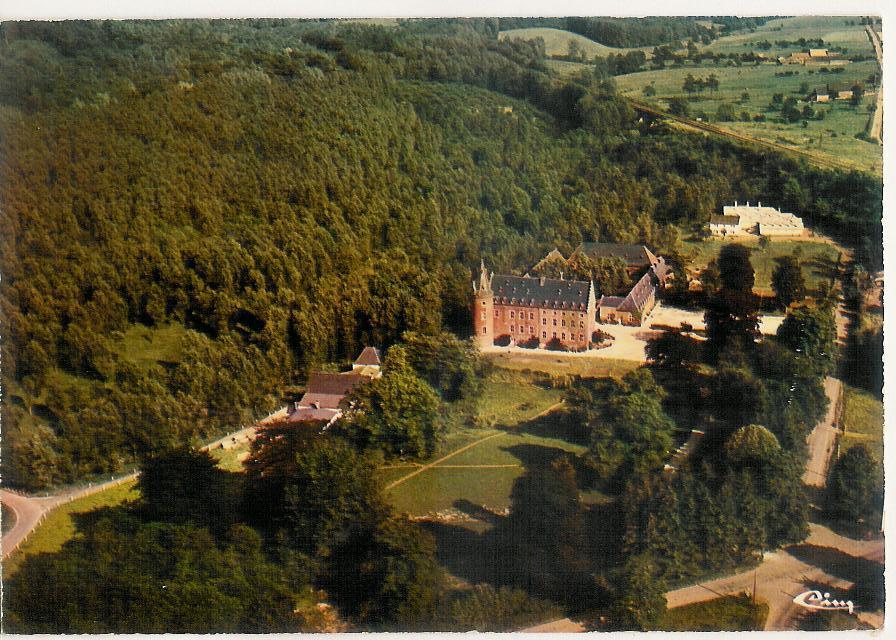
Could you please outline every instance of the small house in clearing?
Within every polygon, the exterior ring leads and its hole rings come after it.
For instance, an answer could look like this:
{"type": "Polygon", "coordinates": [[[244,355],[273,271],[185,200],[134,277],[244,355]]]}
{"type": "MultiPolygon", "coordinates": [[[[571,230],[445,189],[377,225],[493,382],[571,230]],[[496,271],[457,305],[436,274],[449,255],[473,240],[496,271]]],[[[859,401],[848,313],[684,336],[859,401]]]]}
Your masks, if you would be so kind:
{"type": "Polygon", "coordinates": [[[292,403],[287,409],[287,422],[322,421],[328,426],[342,415],[345,397],[358,387],[380,376],[380,358],[379,351],[372,347],[366,347],[355,362],[352,370],[340,373],[314,372],[310,374],[304,394],[301,399],[292,403]]]}

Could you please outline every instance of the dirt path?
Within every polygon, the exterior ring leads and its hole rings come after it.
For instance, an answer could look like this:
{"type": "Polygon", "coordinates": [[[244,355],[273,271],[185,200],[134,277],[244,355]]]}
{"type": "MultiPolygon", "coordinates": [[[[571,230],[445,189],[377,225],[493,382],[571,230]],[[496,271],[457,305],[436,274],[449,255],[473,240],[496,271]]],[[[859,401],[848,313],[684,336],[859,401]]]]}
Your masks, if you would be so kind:
{"type": "MultiPolygon", "coordinates": [[[[869,132],[869,138],[876,141],[882,145],[883,107],[883,87],[882,89],[883,78],[881,73],[881,82],[877,92],[875,110],[869,132]]],[[[882,45],[878,34],[872,26],[868,24],[865,28],[869,38],[875,50],[879,66],[879,70],[883,68],[883,56],[882,45]]]]}
{"type": "Polygon", "coordinates": [[[676,116],[652,106],[631,98],[627,98],[632,107],[636,110],[649,115],[671,121],[702,132],[714,134],[782,152],[799,155],[820,166],[831,169],[853,170],[855,167],[847,163],[831,158],[825,157],[794,147],[742,134],[707,123],[694,120],[680,116],[676,116]]]}
{"type": "MultiPolygon", "coordinates": [[[[502,436],[506,433],[502,431],[482,438],[453,451],[442,457],[434,461],[421,466],[413,472],[394,481],[386,486],[383,490],[388,491],[410,479],[434,467],[441,465],[441,463],[482,443],[491,439],[502,436]]],[[[563,401],[561,400],[536,415],[533,419],[542,417],[562,406],[563,401]]],[[[498,468],[498,465],[482,465],[481,468],[498,468]]],[[[474,465],[473,466],[478,467],[481,465],[474,465]]]]}
{"type": "Polygon", "coordinates": [[[423,465],[413,472],[394,481],[385,487],[385,490],[388,491],[410,479],[439,464],[440,463],[468,450],[488,440],[498,437],[503,436],[505,432],[499,432],[488,436],[468,444],[430,463],[423,465]]]}

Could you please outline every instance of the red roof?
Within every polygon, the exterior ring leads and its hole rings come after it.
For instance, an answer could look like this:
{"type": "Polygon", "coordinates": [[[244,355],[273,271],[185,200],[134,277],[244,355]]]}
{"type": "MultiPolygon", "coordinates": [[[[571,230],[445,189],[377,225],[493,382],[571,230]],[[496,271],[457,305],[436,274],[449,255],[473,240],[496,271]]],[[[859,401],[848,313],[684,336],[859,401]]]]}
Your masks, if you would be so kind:
{"type": "Polygon", "coordinates": [[[370,378],[364,375],[348,373],[341,374],[335,373],[323,373],[317,372],[311,374],[307,385],[306,392],[300,401],[300,406],[334,409],[338,409],[342,399],[357,386],[369,382],[370,378]]]}

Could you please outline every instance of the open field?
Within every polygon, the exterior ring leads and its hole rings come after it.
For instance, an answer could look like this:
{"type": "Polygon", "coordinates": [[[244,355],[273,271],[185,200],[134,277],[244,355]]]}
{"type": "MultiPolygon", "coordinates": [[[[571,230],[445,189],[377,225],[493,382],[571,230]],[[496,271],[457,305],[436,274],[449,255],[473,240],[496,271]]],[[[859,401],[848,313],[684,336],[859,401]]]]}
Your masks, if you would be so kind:
{"type": "Polygon", "coordinates": [[[135,487],[137,480],[132,480],[110,488],[59,506],[48,514],[45,519],[21,545],[13,556],[3,562],[4,579],[8,579],[18,568],[26,557],[43,552],[56,552],[75,535],[75,515],[89,512],[104,507],[110,507],[119,505],[126,501],[138,498],[139,494],[135,487]]]}
{"type": "Polygon", "coordinates": [[[520,353],[519,349],[512,353],[504,352],[483,354],[497,366],[512,370],[542,372],[554,376],[609,377],[614,377],[618,378],[640,366],[639,362],[624,360],[579,356],[566,356],[543,352],[520,353]]]}
{"type": "Polygon", "coordinates": [[[842,421],[844,432],[840,442],[841,453],[858,444],[866,444],[878,461],[883,461],[883,405],[879,400],[869,393],[849,386],[844,386],[844,405],[842,421]]]}
{"type": "MultiPolygon", "coordinates": [[[[536,435],[532,433],[490,430],[476,430],[476,435],[481,438],[495,436],[398,485],[387,493],[391,502],[398,511],[418,516],[451,509],[468,504],[499,510],[509,507],[514,482],[531,466],[546,463],[565,452],[579,454],[586,450],[584,446],[571,443],[559,438],[536,435]]],[[[396,469],[385,469],[391,478],[414,471],[410,468],[399,474],[396,469]]]]}
{"type": "Polygon", "coordinates": [[[754,605],[748,597],[742,596],[725,596],[712,600],[670,609],[665,612],[660,621],[659,628],[663,631],[755,631],[763,629],[769,610],[768,604],[760,602],[754,605]]]}
{"type": "MultiPolygon", "coordinates": [[[[773,239],[770,245],[765,249],[761,249],[758,244],[758,238],[743,238],[735,242],[752,247],[751,262],[756,272],[755,289],[765,294],[772,294],[771,277],[775,267],[777,258],[796,253],[803,269],[803,275],[809,290],[817,289],[822,284],[829,283],[836,267],[839,252],[836,247],[825,242],[796,240],[773,239]]],[[[735,241],[718,239],[682,240],[682,252],[690,258],[692,269],[704,269],[710,260],[717,257],[722,247],[735,241]]]]}
{"type": "Polygon", "coordinates": [[[759,51],[757,43],[767,40],[773,44],[772,48],[764,53],[778,55],[784,55],[800,49],[796,46],[784,47],[774,45],[775,41],[794,41],[800,38],[822,38],[827,46],[847,48],[847,54],[873,54],[872,47],[857,16],[832,17],[828,16],[797,16],[783,19],[774,19],[752,31],[742,31],[719,39],[702,48],[719,53],[759,51]],[[851,20],[857,24],[848,25],[851,20]]]}
{"type": "Polygon", "coordinates": [[[175,363],[180,360],[183,340],[187,330],[180,324],[169,324],[151,328],[140,324],[134,324],[124,332],[118,334],[118,338],[111,341],[110,347],[123,358],[144,369],[159,363],[175,363]]]}
{"type": "Polygon", "coordinates": [[[878,68],[875,60],[847,64],[841,73],[821,73],[819,68],[797,65],[782,66],[772,63],[728,67],[710,64],[644,71],[614,78],[620,94],[667,110],[669,97],[686,96],[682,88],[685,77],[690,74],[697,78],[705,78],[714,73],[719,81],[719,89],[711,93],[707,90],[689,97],[691,117],[707,119],[717,125],[737,133],[788,146],[824,158],[835,158],[856,168],[876,173],[882,172],[882,153],[879,144],[857,139],[856,134],[865,133],[876,99],[873,95],[865,96],[859,106],[853,106],[846,100],[810,105],[814,112],[823,113],[823,118],[790,123],[781,122],[780,111],[768,109],[774,93],[797,98],[800,111],[806,106],[805,97],[816,84],[865,82],[878,68]],[[717,122],[716,113],[722,103],[733,107],[737,121],[717,122]],[[642,92],[650,84],[657,94],[649,97],[642,92]],[[766,122],[753,121],[754,116],[765,116],[766,122]],[[787,76],[774,75],[791,70],[795,75],[787,76]],[[741,113],[746,113],[750,121],[741,121],[741,113]],[[800,91],[804,84],[807,92],[800,91]]]}
{"type": "Polygon", "coordinates": [[[623,54],[630,51],[637,50],[644,51],[648,59],[654,47],[622,48],[611,47],[599,43],[579,34],[564,30],[553,28],[534,27],[508,30],[499,32],[499,39],[514,39],[533,40],[541,37],[545,43],[545,50],[548,56],[559,55],[567,55],[569,51],[569,42],[574,42],[578,45],[578,49],[583,52],[590,59],[596,56],[605,57],[610,54],[623,54]]]}
{"type": "Polygon", "coordinates": [[[563,393],[557,389],[550,389],[535,385],[522,374],[498,370],[486,380],[482,394],[478,401],[477,412],[477,424],[491,427],[513,425],[533,418],[552,405],[560,401],[563,393]]]}

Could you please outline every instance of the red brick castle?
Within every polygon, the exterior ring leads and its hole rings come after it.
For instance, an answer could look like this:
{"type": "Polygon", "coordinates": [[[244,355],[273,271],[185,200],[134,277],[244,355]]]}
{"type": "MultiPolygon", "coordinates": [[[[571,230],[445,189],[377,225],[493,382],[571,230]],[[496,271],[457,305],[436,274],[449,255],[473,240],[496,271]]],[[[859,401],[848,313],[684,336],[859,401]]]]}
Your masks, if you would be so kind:
{"type": "MultiPolygon", "coordinates": [[[[671,274],[667,262],[640,245],[584,243],[573,254],[580,252],[593,258],[612,257],[622,258],[635,283],[625,296],[598,296],[594,283],[558,278],[490,274],[482,262],[478,281],[473,282],[474,301],[472,309],[474,330],[481,347],[491,347],[498,338],[508,340],[512,344],[524,344],[542,347],[555,340],[568,350],[580,351],[588,349],[593,343],[597,323],[641,325],[656,304],[657,289],[665,285],[671,274]]],[[[562,257],[555,249],[545,259],[562,257]]]]}

